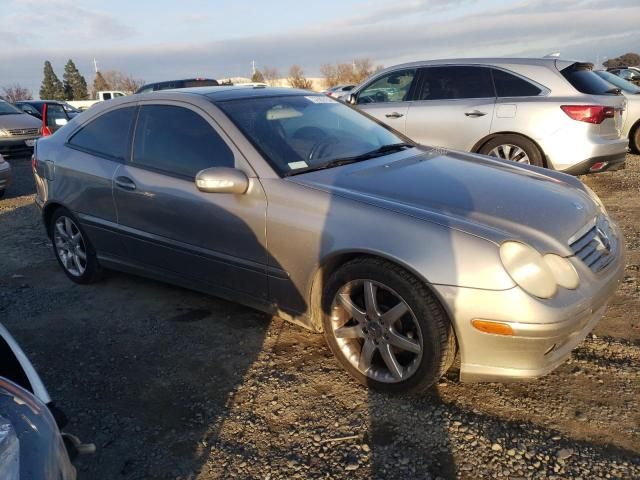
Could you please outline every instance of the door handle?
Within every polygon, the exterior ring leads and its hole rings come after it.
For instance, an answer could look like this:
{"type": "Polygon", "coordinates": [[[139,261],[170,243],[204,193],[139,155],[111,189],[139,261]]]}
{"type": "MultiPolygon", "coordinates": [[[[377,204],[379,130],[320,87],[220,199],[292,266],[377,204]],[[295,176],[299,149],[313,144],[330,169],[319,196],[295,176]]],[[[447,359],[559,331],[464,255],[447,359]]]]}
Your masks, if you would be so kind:
{"type": "Polygon", "coordinates": [[[397,112],[393,112],[385,115],[387,118],[399,118],[405,116],[402,114],[397,112]]]}
{"type": "Polygon", "coordinates": [[[118,176],[115,180],[115,184],[119,187],[126,190],[135,190],[136,188],[136,184],[130,178],[123,176],[118,176]]]}
{"type": "Polygon", "coordinates": [[[484,112],[482,112],[478,110],[471,110],[473,111],[465,112],[465,116],[470,117],[479,117],[484,116],[488,113],[484,112]]]}

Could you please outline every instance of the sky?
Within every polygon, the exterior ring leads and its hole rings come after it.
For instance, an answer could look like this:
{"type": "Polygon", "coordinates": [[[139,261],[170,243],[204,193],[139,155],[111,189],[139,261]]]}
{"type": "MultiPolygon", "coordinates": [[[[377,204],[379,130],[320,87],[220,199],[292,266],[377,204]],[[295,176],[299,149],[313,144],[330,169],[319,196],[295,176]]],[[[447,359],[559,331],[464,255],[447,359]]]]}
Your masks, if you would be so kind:
{"type": "Polygon", "coordinates": [[[251,75],[251,61],[258,67],[275,65],[284,77],[292,64],[299,64],[308,77],[320,76],[320,65],[366,57],[383,66],[414,60],[488,56],[540,56],[559,51],[562,57],[597,62],[631,51],[640,52],[640,0],[324,0],[317,2],[294,0],[245,0],[236,2],[207,0],[101,0],[0,0],[0,87],[18,83],[38,94],[44,61],[48,59],[61,79],[65,62],[71,57],[90,84],[93,79],[93,58],[101,71],[118,70],[148,82],[197,76],[220,78],[251,75]]]}

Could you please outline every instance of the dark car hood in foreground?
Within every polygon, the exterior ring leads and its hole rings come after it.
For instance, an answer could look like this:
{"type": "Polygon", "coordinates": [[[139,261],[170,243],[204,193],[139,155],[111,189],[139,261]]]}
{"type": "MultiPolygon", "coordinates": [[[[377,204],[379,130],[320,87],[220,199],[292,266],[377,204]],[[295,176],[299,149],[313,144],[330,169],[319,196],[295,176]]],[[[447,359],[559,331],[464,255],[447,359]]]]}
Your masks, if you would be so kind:
{"type": "Polygon", "coordinates": [[[572,235],[597,215],[597,207],[575,178],[555,172],[512,164],[487,157],[457,152],[410,149],[404,152],[360,163],[289,177],[292,181],[338,195],[410,215],[461,230],[499,243],[508,238],[525,241],[544,251],[553,251],[570,255],[567,242],[572,235]]]}

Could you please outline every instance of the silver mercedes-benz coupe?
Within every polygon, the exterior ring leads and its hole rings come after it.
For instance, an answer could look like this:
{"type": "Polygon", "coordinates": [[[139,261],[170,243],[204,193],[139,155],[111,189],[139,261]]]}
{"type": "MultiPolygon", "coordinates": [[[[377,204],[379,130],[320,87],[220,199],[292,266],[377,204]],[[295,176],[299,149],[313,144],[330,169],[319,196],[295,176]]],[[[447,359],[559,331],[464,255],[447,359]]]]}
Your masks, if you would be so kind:
{"type": "Polygon", "coordinates": [[[621,234],[596,195],[575,178],[565,174],[480,155],[423,147],[349,106],[319,94],[301,90],[242,87],[212,87],[136,95],[97,105],[36,145],[33,161],[38,203],[57,258],[67,277],[78,283],[94,282],[104,269],[114,269],[159,279],[250,305],[323,333],[330,348],[350,374],[364,384],[386,391],[421,390],[432,384],[450,367],[459,351],[462,381],[522,379],[542,375],[556,368],[598,322],[624,271],[624,247],[621,234]]]}

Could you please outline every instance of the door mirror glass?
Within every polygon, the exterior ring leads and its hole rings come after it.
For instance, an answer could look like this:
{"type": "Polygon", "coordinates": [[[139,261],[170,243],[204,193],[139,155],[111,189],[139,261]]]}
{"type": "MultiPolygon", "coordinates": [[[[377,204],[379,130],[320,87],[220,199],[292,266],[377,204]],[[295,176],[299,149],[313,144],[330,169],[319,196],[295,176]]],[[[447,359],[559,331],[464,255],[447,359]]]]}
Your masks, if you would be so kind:
{"type": "Polygon", "coordinates": [[[63,126],[67,124],[68,123],[67,119],[63,118],[56,118],[55,121],[56,126],[63,126]]]}
{"type": "Polygon", "coordinates": [[[222,193],[245,194],[249,186],[249,180],[245,173],[235,168],[223,167],[212,167],[200,171],[196,174],[195,181],[196,186],[200,191],[210,193],[222,193]]]}

